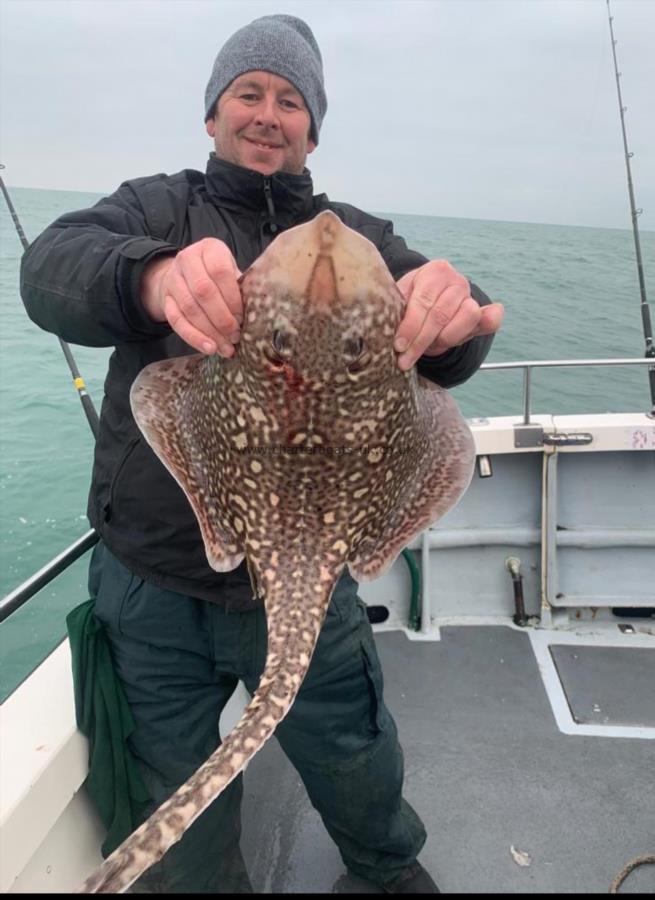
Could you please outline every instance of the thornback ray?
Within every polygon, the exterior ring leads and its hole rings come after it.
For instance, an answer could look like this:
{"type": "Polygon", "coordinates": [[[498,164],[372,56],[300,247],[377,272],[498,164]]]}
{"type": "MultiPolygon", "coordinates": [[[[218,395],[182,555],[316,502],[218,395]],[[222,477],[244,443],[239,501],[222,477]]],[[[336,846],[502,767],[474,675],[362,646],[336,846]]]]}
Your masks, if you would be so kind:
{"type": "Polygon", "coordinates": [[[151,364],[136,379],[130,396],[134,416],[147,441],[184,490],[197,517],[210,566],[225,572],[246,558],[256,592],[265,605],[268,634],[267,656],[259,686],[238,724],[197,772],[108,858],[81,888],[86,892],[123,892],[182,836],[187,828],[243,769],[289,711],[306,674],[336,582],[347,565],[357,579],[373,578],[382,573],[416,534],[454,506],[470,482],[475,454],[471,432],[446,391],[398,367],[392,341],[404,310],[404,300],[379,252],[370,241],[345,226],[333,212],[323,212],[312,221],[281,234],[242,276],[244,319],[240,343],[233,358],[193,356],[151,364]]]}

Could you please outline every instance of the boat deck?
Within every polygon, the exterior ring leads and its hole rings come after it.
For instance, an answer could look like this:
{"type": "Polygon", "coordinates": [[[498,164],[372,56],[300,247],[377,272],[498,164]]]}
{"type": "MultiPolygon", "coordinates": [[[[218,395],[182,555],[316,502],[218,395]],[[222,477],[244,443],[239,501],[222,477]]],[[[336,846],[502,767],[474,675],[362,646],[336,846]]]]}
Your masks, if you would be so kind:
{"type": "MultiPolygon", "coordinates": [[[[405,757],[405,796],[421,816],[429,834],[420,858],[443,892],[511,893],[607,893],[614,878],[632,857],[655,852],[655,790],[653,742],[647,739],[563,733],[558,727],[528,632],[509,626],[441,627],[439,641],[411,641],[400,631],[375,633],[385,678],[385,699],[397,722],[405,757]],[[529,855],[530,865],[521,866],[512,857],[511,848],[529,855]]],[[[242,846],[255,892],[304,893],[377,893],[373,886],[347,874],[337,850],[309,802],[299,778],[274,739],[254,758],[245,775],[242,846]]],[[[605,651],[593,662],[598,678],[577,683],[572,709],[582,723],[586,714],[614,722],[623,692],[629,724],[655,725],[652,686],[655,682],[655,654],[643,652],[638,678],[621,679],[621,650],[605,651]]],[[[655,892],[655,865],[644,865],[632,872],[620,888],[622,893],[655,892]]],[[[655,633],[654,623],[634,619],[632,625],[644,634],[655,633]]],[[[562,650],[559,663],[566,683],[562,650]]],[[[606,627],[620,633],[613,622],[606,627]]]]}

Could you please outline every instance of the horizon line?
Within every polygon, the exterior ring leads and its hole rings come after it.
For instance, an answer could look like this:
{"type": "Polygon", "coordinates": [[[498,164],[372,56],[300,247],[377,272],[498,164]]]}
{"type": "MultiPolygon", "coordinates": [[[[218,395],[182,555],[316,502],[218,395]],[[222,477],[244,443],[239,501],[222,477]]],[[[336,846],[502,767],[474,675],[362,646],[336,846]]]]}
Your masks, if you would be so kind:
{"type": "MultiPolygon", "coordinates": [[[[390,217],[397,216],[409,216],[439,219],[454,219],[464,221],[486,222],[504,224],[532,225],[558,227],[587,228],[600,228],[608,230],[633,231],[629,223],[624,226],[608,225],[595,225],[564,223],[558,222],[522,220],[464,216],[442,215],[423,213],[392,211],[379,211],[369,210],[372,214],[390,217]]],[[[29,187],[22,185],[12,185],[6,184],[7,188],[22,190],[44,191],[49,192],[91,194],[102,196],[108,196],[116,191],[88,190],[56,188],[29,187]]],[[[655,233],[655,228],[642,228],[641,231],[648,233],[655,233]]]]}

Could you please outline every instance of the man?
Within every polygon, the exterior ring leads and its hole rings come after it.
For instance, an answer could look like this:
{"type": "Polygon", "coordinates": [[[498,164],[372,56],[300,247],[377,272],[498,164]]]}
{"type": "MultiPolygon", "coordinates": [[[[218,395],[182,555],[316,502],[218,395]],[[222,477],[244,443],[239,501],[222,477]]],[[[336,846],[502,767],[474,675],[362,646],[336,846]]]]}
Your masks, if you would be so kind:
{"type": "MultiPolygon", "coordinates": [[[[327,105],[320,52],[309,26],[293,16],[262,17],[234,34],[218,54],[205,94],[205,126],[215,145],[205,175],[191,170],[129,181],[91,209],[62,216],[35,241],[23,258],[20,287],[28,313],[40,326],[78,344],[115,346],[107,375],[88,511],[90,521],[101,537],[89,570],[96,615],[108,635],[115,667],[136,724],[129,741],[151,798],[148,814],[193,773],[220,742],[217,718],[241,678],[251,693],[257,686],[267,649],[263,603],[252,596],[246,565],[223,575],[209,569],[196,520],[182,492],[141,437],[129,410],[128,393],[135,376],[148,362],[195,352],[234,355],[244,311],[237,279],[280,231],[309,220],[327,208],[376,244],[407,300],[407,310],[395,339],[401,369],[416,364],[422,374],[448,387],[464,381],[480,366],[504,312],[444,261],[431,262],[407,248],[388,223],[314,193],[305,158],[315,149],[327,105]]],[[[426,838],[422,822],[402,797],[403,762],[395,725],[383,702],[381,672],[365,608],[356,595],[357,584],[345,572],[335,591],[308,674],[293,708],[276,732],[350,871],[390,892],[439,892],[416,858],[426,838]]],[[[137,889],[171,892],[239,892],[251,890],[239,848],[241,777],[194,824],[180,842],[137,883],[137,889]]]]}

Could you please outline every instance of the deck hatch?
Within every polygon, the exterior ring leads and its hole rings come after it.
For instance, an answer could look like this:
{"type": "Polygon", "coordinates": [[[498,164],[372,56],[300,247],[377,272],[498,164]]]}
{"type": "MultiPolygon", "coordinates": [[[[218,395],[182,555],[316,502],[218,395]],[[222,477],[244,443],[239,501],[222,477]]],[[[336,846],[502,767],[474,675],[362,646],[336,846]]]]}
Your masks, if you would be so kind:
{"type": "Polygon", "coordinates": [[[573,718],[577,723],[599,725],[655,726],[655,653],[649,648],[631,647],[584,646],[567,644],[548,646],[573,718]]]}

